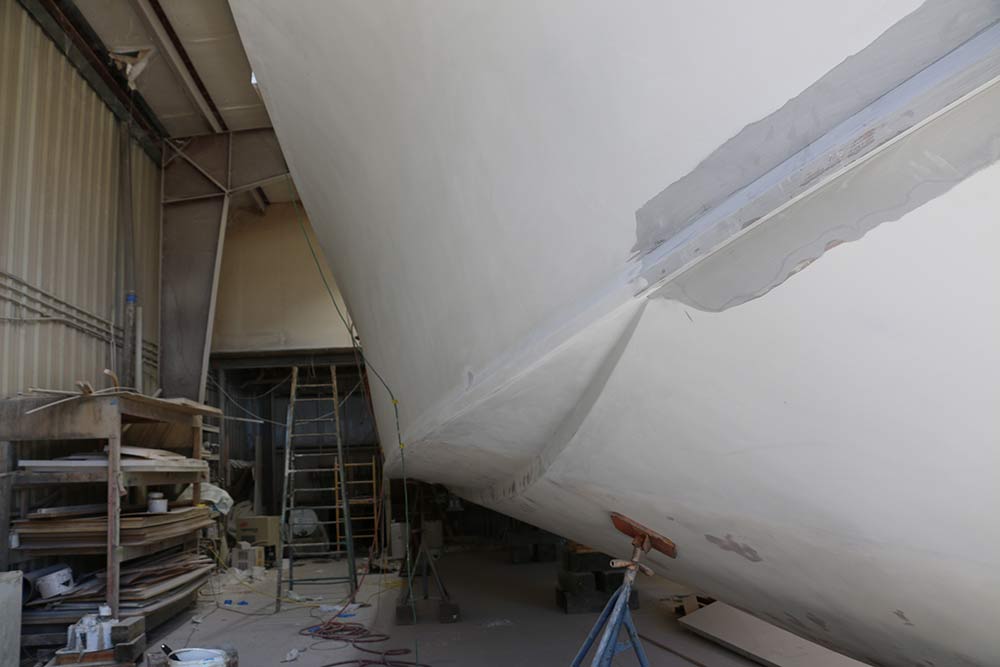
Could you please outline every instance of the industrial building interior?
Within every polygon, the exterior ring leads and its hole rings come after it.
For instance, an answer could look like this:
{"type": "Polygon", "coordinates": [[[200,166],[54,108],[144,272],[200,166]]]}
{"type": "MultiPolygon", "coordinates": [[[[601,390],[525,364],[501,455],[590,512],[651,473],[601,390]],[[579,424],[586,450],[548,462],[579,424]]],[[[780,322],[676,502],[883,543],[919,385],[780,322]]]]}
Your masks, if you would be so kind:
{"type": "MultiPolygon", "coordinates": [[[[866,380],[817,347],[807,354],[832,368],[827,377],[789,358],[802,333],[773,334],[791,320],[823,326],[823,318],[791,304],[792,314],[667,336],[648,332],[652,320],[685,327],[791,299],[828,271],[840,289],[849,282],[835,262],[891,233],[866,222],[811,234],[781,257],[781,278],[738,273],[760,256],[715,253],[737,267],[702,290],[698,273],[716,261],[680,255],[691,235],[656,216],[670,204],[708,218],[749,213],[732,237],[752,248],[757,231],[858,182],[897,187],[874,169],[913,140],[929,158],[891,219],[917,215],[924,184],[981,179],[995,155],[965,165],[927,134],[985,99],[1000,67],[997,9],[977,0],[848,4],[852,23],[830,17],[828,60],[801,75],[770,102],[711,103],[745,109],[704,144],[720,151],[694,150],[674,184],[637,202],[623,287],[603,290],[580,267],[606,243],[556,234],[523,239],[547,214],[530,203],[560,139],[546,133],[493,146],[484,126],[507,127],[499,79],[509,83],[511,114],[523,95],[543,112],[603,81],[642,90],[674,85],[616,73],[607,52],[653,62],[644,42],[596,47],[608,17],[700,3],[382,1],[176,0],[0,0],[0,625],[0,666],[236,666],[654,665],[674,667],[932,667],[996,664],[996,550],[952,559],[959,548],[884,546],[861,526],[896,523],[888,505],[847,514],[854,479],[879,480],[824,454],[801,464],[832,486],[812,489],[797,476],[799,453],[765,471],[749,451],[787,451],[787,413],[755,411],[754,399],[817,416],[803,396],[842,377],[853,391],[866,380]],[[559,310],[521,284],[593,289],[591,305],[559,310]],[[702,455],[657,428],[687,411],[694,426],[677,428],[712,452],[702,455]],[[815,97],[830,114],[809,128],[782,120],[815,97]],[[443,211],[457,211],[446,241],[417,239],[443,211]],[[551,62],[558,84],[540,85],[523,62],[551,62]],[[751,366],[729,335],[775,356],[751,366]],[[690,364],[639,352],[685,344],[690,364]],[[749,295],[706,306],[728,279],[749,295]],[[481,214],[488,241],[463,231],[463,217],[481,214]],[[731,166],[746,145],[759,156],[745,172],[731,166]],[[813,142],[799,165],[781,161],[799,142],[813,142]],[[456,153],[423,155],[424,140],[450,144],[456,153]],[[721,199],[753,176],[746,203],[721,199]],[[484,200],[456,193],[471,179],[482,183],[484,200]],[[911,55],[918,76],[903,71],[892,49],[911,55]],[[709,404],[710,426],[683,401],[709,404]],[[493,62],[490,48],[506,38],[511,52],[493,62]],[[716,378],[703,364],[710,357],[727,366],[716,378]],[[479,247],[467,260],[455,258],[462,242],[479,247]],[[892,66],[865,65],[888,50],[892,66]],[[504,317],[539,312],[526,326],[504,317]],[[679,287],[657,281],[676,267],[679,287]],[[775,528],[800,505],[804,516],[775,528]],[[444,121],[420,124],[432,108],[444,121]],[[323,18],[333,33],[310,32],[323,18]],[[530,260],[503,254],[521,246],[530,260]],[[707,382],[692,389],[688,371],[707,382]]],[[[593,134],[594,150],[565,150],[566,189],[549,212],[573,231],[577,211],[612,206],[587,183],[605,141],[593,134]]],[[[833,397],[828,414],[895,442],[891,429],[846,399],[833,397]]],[[[862,341],[887,339],[884,356],[916,369],[903,335],[880,319],[862,341]]],[[[630,109],[608,154],[643,153],[627,128],[657,115],[630,109]]],[[[564,117],[568,143],[584,142],[591,111],[580,105],[564,117]]],[[[973,186],[962,182],[922,199],[941,206],[973,186]]],[[[870,311],[838,309],[831,299],[829,316],[875,323],[870,311]]],[[[976,524],[974,544],[997,544],[989,517],[976,524]]],[[[885,307],[901,328],[919,329],[900,302],[885,307]]],[[[997,147],[998,141],[950,134],[954,146],[997,147]]],[[[800,453],[824,446],[823,413],[800,453]]],[[[925,414],[949,411],[933,394],[899,380],[929,401],[925,414]]],[[[759,12],[827,12],[774,1],[759,12]]],[[[993,319],[980,328],[983,345],[998,330],[993,319]]],[[[692,53],[683,68],[715,67],[692,53]]],[[[905,465],[893,479],[925,479],[905,465]]],[[[986,476],[991,458],[967,460],[986,476]]]]}

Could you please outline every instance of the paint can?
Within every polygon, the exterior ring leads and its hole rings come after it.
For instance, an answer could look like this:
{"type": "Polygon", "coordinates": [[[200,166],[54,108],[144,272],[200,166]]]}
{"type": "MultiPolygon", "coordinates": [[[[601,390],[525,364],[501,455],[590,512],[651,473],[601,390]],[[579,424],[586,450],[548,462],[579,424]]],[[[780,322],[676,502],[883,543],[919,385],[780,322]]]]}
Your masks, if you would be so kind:
{"type": "Polygon", "coordinates": [[[214,649],[188,648],[173,651],[168,657],[168,663],[169,667],[225,667],[226,663],[227,655],[225,651],[214,649]]]}
{"type": "Polygon", "coordinates": [[[164,494],[161,492],[150,492],[148,495],[148,513],[166,513],[168,510],[168,501],[164,498],[164,494]]]}

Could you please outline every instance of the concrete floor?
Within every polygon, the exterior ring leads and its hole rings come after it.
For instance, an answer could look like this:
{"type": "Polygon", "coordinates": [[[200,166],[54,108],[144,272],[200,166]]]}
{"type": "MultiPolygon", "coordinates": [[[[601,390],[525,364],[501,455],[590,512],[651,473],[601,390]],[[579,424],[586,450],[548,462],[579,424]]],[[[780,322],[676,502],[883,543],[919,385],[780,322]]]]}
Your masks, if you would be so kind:
{"type": "MultiPolygon", "coordinates": [[[[596,614],[566,615],[555,606],[556,564],[550,563],[510,565],[505,551],[447,553],[437,564],[453,599],[460,605],[462,617],[460,623],[395,626],[394,607],[402,580],[394,575],[368,575],[357,598],[371,603],[353,617],[340,620],[359,622],[376,631],[392,635],[388,641],[371,646],[381,649],[406,648],[419,650],[419,661],[437,667],[453,666],[498,667],[503,666],[568,665],[596,618],[596,614]]],[[[336,641],[318,641],[298,634],[299,630],[334,615],[312,607],[285,605],[279,614],[272,614],[273,571],[262,581],[244,585],[223,574],[203,589],[199,605],[149,635],[150,647],[165,643],[172,648],[215,646],[228,641],[238,649],[241,667],[277,666],[291,648],[305,651],[293,664],[303,667],[318,667],[365,655],[336,641]]],[[[646,651],[652,665],[660,667],[751,667],[753,663],[680,628],[668,606],[660,602],[675,590],[668,581],[643,577],[640,582],[640,608],[634,615],[639,632],[684,655],[686,659],[646,642],[646,651]]],[[[343,585],[313,585],[296,588],[301,595],[322,596],[321,604],[337,604],[346,592],[343,585]]],[[[310,576],[343,572],[345,563],[308,563],[310,576]]],[[[615,664],[636,665],[632,655],[621,655],[615,664]]],[[[412,654],[399,659],[413,660],[412,654]]]]}

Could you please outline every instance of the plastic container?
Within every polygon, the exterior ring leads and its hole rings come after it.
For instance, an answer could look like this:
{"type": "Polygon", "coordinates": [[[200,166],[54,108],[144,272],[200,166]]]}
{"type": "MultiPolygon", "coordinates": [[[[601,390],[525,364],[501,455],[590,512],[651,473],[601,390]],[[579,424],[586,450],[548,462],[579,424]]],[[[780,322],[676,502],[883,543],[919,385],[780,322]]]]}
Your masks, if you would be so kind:
{"type": "Polygon", "coordinates": [[[227,654],[224,651],[215,649],[187,648],[173,651],[168,657],[168,663],[169,667],[225,667],[227,654]]]}
{"type": "Polygon", "coordinates": [[[164,498],[164,494],[161,492],[150,492],[148,495],[148,505],[147,509],[148,513],[166,513],[168,510],[168,501],[164,498]]]}

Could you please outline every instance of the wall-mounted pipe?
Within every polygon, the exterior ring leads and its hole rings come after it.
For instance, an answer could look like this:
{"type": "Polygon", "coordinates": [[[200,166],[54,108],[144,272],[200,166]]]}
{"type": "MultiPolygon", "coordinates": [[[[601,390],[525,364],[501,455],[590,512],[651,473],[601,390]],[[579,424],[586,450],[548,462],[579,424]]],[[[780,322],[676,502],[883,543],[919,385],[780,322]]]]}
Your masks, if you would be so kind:
{"type": "Polygon", "coordinates": [[[131,145],[129,138],[129,129],[126,123],[122,123],[119,144],[120,157],[119,162],[120,177],[119,182],[119,226],[123,247],[125,305],[123,326],[124,338],[121,360],[118,365],[122,384],[127,387],[136,387],[136,367],[134,361],[136,353],[136,308],[138,304],[135,280],[135,251],[132,206],[131,145]]]}
{"type": "Polygon", "coordinates": [[[143,327],[142,306],[137,306],[135,310],[135,349],[134,368],[135,378],[133,386],[138,393],[143,393],[143,327]]]}
{"type": "MultiPolygon", "coordinates": [[[[110,321],[61,299],[50,293],[37,287],[10,273],[0,271],[0,301],[6,301],[38,316],[37,318],[23,317],[5,317],[0,320],[15,323],[59,323],[113,345],[124,339],[124,330],[110,321]]],[[[159,347],[156,342],[143,340],[145,364],[157,369],[158,351],[159,347]]]]}

